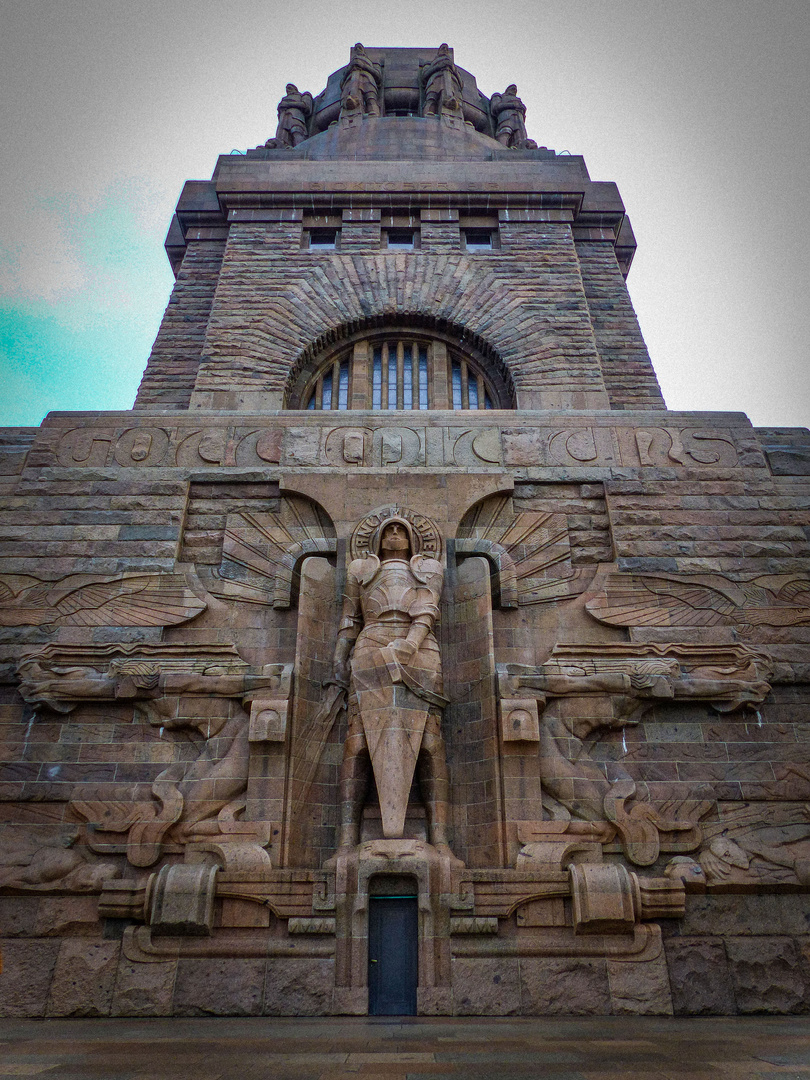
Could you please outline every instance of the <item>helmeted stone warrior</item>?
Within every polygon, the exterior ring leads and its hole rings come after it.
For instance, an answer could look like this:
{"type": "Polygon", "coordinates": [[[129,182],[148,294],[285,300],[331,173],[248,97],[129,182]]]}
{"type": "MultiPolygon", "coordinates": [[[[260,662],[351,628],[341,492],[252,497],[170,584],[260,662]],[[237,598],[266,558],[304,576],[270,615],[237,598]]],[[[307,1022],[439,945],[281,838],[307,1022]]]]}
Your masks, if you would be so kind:
{"type": "Polygon", "coordinates": [[[382,82],[382,68],[368,57],[362,44],[358,42],[351,51],[349,64],[341,80],[341,113],[361,112],[372,117],[380,116],[380,89],[382,82]]]}
{"type": "Polygon", "coordinates": [[[293,148],[308,137],[307,120],[313,110],[313,96],[308,92],[300,93],[296,85],[291,83],[286,86],[286,94],[278,104],[278,125],[275,138],[268,141],[266,145],[279,148],[293,148]]]}
{"type": "Polygon", "coordinates": [[[451,57],[449,46],[445,42],[440,47],[434,60],[422,69],[425,90],[423,116],[434,116],[446,113],[455,115],[460,114],[462,106],[462,82],[461,77],[451,57]]]}
{"type": "Polygon", "coordinates": [[[339,845],[344,850],[358,844],[362,805],[367,786],[369,760],[379,794],[383,833],[386,838],[403,837],[410,789],[416,771],[428,817],[430,843],[448,852],[447,830],[449,787],[444,745],[440,730],[441,709],[444,704],[440,650],[432,629],[438,616],[443,577],[441,562],[420,552],[420,537],[405,518],[393,516],[382,521],[371,536],[368,555],[349,564],[342,617],[335,653],[335,681],[349,689],[349,724],[341,773],[341,827],[339,845]]]}

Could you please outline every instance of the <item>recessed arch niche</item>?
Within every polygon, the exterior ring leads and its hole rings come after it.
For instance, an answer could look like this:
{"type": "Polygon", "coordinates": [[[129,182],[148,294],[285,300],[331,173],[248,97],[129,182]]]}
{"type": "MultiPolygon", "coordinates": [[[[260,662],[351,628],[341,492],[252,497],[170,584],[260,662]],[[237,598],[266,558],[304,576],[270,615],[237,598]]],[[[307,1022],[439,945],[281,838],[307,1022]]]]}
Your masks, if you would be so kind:
{"type": "Polygon", "coordinates": [[[493,350],[463,329],[435,326],[423,320],[402,320],[383,325],[371,325],[341,334],[329,335],[330,340],[315,342],[300,359],[290,379],[284,403],[287,409],[392,411],[445,409],[454,410],[514,409],[514,390],[508,370],[493,350]]]}

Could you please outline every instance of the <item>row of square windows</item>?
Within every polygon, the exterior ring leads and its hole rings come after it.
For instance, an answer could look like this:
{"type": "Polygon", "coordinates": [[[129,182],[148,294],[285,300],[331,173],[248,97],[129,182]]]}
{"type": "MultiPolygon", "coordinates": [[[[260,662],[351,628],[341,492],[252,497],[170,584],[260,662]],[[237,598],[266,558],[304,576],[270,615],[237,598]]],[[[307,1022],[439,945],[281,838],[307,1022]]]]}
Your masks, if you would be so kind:
{"type": "MultiPolygon", "coordinates": [[[[419,228],[382,228],[381,233],[381,248],[385,250],[400,251],[409,251],[418,250],[422,244],[419,228]]],[[[461,248],[472,252],[482,252],[491,251],[499,246],[497,228],[463,228],[459,230],[461,248]]],[[[303,246],[307,251],[340,250],[341,229],[336,227],[317,227],[303,230],[303,246]]]]}

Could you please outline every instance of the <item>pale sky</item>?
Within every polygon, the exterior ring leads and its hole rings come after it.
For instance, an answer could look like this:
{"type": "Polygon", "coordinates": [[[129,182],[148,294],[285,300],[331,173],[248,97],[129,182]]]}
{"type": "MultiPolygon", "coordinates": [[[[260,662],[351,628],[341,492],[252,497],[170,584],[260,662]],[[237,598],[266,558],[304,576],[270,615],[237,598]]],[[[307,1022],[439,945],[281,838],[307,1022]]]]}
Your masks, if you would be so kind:
{"type": "Polygon", "coordinates": [[[806,211],[810,189],[810,3],[806,0],[545,0],[496,4],[473,0],[392,5],[378,2],[284,4],[265,0],[0,0],[0,180],[0,425],[37,425],[49,410],[130,408],[173,282],[162,244],[183,181],[210,177],[218,154],[255,146],[274,133],[276,105],[288,80],[317,94],[357,39],[369,46],[436,46],[446,40],[488,96],[515,81],[527,108],[527,133],[543,146],[583,154],[593,179],[617,182],[640,245],[627,283],[668,404],[672,409],[745,411],[758,426],[810,426],[810,228],[806,211]]]}

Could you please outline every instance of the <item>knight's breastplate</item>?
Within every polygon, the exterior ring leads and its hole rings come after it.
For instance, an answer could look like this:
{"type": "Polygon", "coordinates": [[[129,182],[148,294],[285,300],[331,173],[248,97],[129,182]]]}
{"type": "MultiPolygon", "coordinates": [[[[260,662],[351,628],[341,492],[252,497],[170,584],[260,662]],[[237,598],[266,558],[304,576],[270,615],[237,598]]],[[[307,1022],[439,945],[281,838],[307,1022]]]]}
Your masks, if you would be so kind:
{"type": "Polygon", "coordinates": [[[380,568],[373,579],[364,590],[361,599],[361,605],[366,626],[381,621],[409,620],[409,610],[416,597],[416,583],[409,564],[402,560],[387,560],[380,568]]]}

